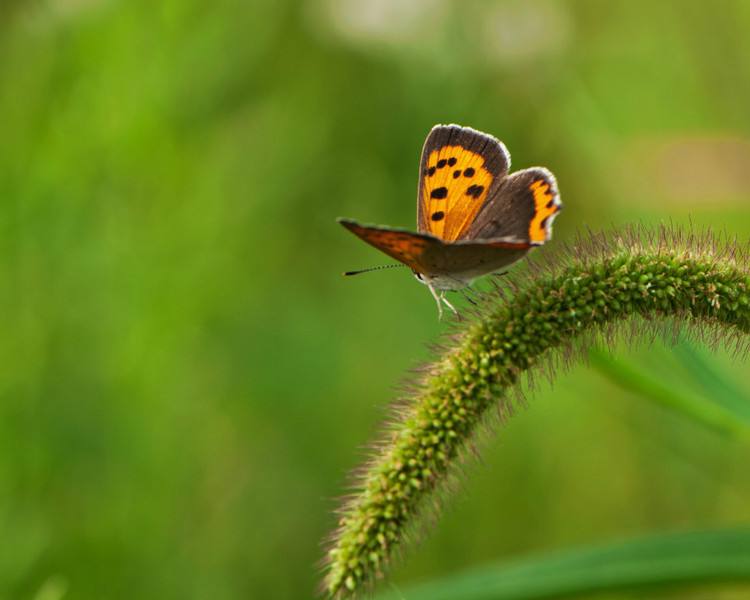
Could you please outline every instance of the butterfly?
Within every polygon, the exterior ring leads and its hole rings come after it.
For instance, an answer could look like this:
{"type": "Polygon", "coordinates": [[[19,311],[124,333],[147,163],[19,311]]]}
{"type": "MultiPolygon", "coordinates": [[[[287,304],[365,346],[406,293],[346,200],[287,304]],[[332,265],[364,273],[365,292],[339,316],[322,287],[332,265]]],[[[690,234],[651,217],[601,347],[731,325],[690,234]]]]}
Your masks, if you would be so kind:
{"type": "Polygon", "coordinates": [[[437,303],[440,317],[443,303],[457,314],[456,310],[445,297],[446,291],[462,289],[478,277],[502,270],[523,257],[533,248],[550,241],[553,221],[562,208],[555,176],[543,167],[532,167],[509,174],[510,156],[504,144],[494,137],[471,128],[457,125],[435,125],[427,136],[421,156],[417,206],[417,232],[384,226],[364,225],[349,219],[338,219],[341,224],[364,241],[412,269],[417,279],[428,287],[437,303]]]}

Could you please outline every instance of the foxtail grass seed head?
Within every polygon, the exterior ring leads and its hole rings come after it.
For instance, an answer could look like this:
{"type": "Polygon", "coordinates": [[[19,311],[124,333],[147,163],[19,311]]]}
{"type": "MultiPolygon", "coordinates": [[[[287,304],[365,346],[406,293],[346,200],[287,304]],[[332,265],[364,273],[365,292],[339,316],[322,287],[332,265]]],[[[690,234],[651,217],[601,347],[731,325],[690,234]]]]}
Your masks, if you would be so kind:
{"type": "Polygon", "coordinates": [[[731,343],[743,353],[750,328],[750,276],[747,247],[710,234],[664,226],[655,230],[633,227],[608,234],[589,233],[524,273],[507,275],[497,281],[494,292],[472,294],[473,316],[455,324],[433,362],[420,370],[406,393],[371,458],[355,475],[355,493],[341,505],[339,527],[332,535],[327,557],[323,592],[330,597],[351,597],[372,584],[430,515],[437,516],[437,509],[454,481],[461,461],[475,449],[478,433],[495,411],[503,419],[511,414],[520,378],[537,372],[552,379],[555,366],[567,366],[593,343],[611,344],[618,335],[634,342],[682,329],[710,345],[731,343]]]}

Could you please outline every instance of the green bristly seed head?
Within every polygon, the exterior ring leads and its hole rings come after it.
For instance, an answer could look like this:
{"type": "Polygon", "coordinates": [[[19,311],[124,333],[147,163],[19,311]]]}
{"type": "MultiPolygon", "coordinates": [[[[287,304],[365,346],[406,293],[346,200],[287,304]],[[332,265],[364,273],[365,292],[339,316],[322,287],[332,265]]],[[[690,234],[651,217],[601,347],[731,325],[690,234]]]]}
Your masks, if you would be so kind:
{"type": "Polygon", "coordinates": [[[592,343],[612,341],[615,326],[630,322],[636,325],[628,329],[634,340],[654,334],[656,325],[677,322],[702,339],[724,337],[744,349],[744,335],[750,331],[750,278],[745,249],[707,233],[699,235],[665,227],[656,232],[634,228],[606,236],[594,234],[561,251],[547,266],[532,266],[524,274],[498,279],[495,292],[477,295],[478,311],[469,319],[458,323],[443,350],[418,383],[387,432],[385,441],[357,477],[357,494],[342,506],[342,516],[328,553],[324,591],[333,598],[354,595],[378,578],[397,550],[442,497],[463,455],[494,406],[505,416],[513,411],[510,390],[544,358],[544,373],[550,377],[552,365],[569,362],[574,355],[592,343]]]}

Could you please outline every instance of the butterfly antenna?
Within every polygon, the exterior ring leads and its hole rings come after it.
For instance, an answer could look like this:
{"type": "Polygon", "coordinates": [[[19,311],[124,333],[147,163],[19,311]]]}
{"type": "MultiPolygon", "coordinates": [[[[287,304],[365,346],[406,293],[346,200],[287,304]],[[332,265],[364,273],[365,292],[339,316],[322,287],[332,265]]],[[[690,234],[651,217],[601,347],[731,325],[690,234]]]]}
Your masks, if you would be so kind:
{"type": "Polygon", "coordinates": [[[394,268],[398,268],[405,267],[408,265],[398,264],[391,264],[387,265],[384,265],[362,269],[361,270],[349,271],[343,273],[344,276],[350,276],[357,275],[362,273],[380,270],[394,268]]]}

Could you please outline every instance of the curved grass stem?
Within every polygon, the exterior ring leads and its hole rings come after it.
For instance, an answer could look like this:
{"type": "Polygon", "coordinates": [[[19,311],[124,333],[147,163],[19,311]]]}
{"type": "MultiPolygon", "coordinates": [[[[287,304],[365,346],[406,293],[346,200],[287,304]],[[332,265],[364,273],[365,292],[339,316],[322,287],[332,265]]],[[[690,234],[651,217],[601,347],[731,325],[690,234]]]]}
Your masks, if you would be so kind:
{"type": "Polygon", "coordinates": [[[550,365],[567,364],[593,343],[612,341],[617,333],[626,331],[634,342],[671,327],[689,331],[709,344],[722,340],[743,350],[750,324],[750,280],[745,249],[707,233],[699,235],[665,227],[655,231],[635,228],[607,235],[591,235],[564,249],[549,263],[497,280],[494,292],[476,295],[477,310],[472,318],[456,324],[439,355],[416,384],[372,457],[356,476],[356,493],[342,505],[339,528],[333,533],[323,590],[330,596],[342,597],[358,593],[377,577],[444,494],[451,478],[494,406],[506,415],[513,410],[511,390],[518,387],[520,376],[536,371],[543,360],[545,374],[551,377],[550,365]]]}

